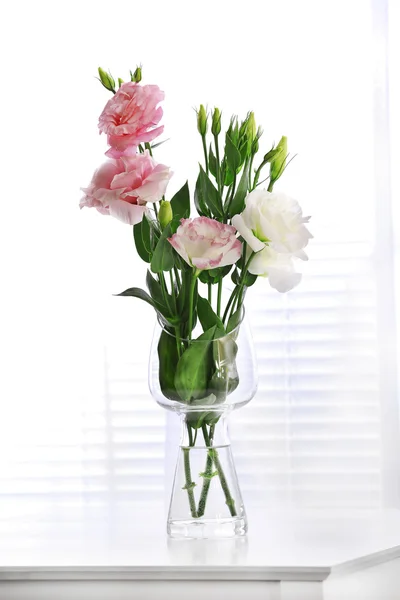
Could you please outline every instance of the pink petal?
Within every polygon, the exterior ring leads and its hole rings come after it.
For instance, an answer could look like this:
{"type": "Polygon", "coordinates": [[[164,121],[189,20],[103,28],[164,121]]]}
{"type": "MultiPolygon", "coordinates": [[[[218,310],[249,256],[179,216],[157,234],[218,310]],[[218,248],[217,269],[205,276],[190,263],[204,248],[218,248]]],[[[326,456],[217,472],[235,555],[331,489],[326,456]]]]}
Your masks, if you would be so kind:
{"type": "Polygon", "coordinates": [[[146,209],[146,206],[141,206],[127,202],[122,200],[117,199],[111,201],[108,206],[110,215],[129,225],[134,225],[142,221],[143,215],[146,209]]]}

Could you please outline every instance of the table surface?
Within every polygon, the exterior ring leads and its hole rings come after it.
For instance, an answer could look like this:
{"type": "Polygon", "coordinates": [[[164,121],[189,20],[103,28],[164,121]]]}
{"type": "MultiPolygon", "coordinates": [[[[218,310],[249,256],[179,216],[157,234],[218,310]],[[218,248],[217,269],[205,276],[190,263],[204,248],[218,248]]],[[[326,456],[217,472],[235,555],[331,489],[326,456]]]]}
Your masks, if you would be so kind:
{"type": "Polygon", "coordinates": [[[38,499],[4,500],[0,501],[0,579],[34,579],[143,578],[149,577],[156,578],[190,578],[206,572],[208,578],[224,578],[229,571],[229,578],[274,579],[302,579],[320,581],[326,578],[332,569],[356,569],[363,565],[378,563],[400,555],[400,511],[349,512],[337,511],[284,511],[270,510],[266,507],[248,507],[249,533],[245,538],[226,540],[171,540],[165,534],[165,507],[160,503],[139,504],[110,497],[103,501],[91,502],[84,498],[72,500],[60,497],[49,502],[38,499]]]}

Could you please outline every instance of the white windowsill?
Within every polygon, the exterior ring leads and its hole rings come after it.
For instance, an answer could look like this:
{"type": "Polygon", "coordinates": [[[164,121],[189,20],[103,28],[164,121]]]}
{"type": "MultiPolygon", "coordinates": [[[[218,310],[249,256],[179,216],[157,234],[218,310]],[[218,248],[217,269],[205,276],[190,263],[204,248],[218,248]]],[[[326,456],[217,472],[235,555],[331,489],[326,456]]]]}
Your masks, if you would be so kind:
{"type": "Polygon", "coordinates": [[[250,530],[248,537],[234,540],[171,540],[165,535],[164,507],[160,504],[141,506],[125,501],[87,502],[65,505],[65,498],[57,498],[45,511],[38,501],[1,503],[0,524],[0,588],[4,581],[107,580],[200,580],[285,581],[323,581],[331,573],[342,573],[358,570],[400,557],[400,511],[374,512],[278,511],[256,508],[248,509],[250,530]]]}

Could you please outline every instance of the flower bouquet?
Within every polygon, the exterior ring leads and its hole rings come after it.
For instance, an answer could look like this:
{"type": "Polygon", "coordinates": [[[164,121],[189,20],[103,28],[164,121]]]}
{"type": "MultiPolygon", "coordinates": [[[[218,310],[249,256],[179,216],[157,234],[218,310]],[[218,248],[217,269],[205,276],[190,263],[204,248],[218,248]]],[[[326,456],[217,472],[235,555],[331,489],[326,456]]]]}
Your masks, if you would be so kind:
{"type": "Polygon", "coordinates": [[[182,433],[168,519],[168,533],[175,537],[211,537],[244,535],[247,530],[247,520],[230,449],[226,420],[230,412],[250,401],[257,389],[256,369],[251,337],[246,323],[244,305],[247,290],[261,277],[267,278],[271,286],[280,292],[287,292],[300,282],[301,275],[294,270],[295,259],[308,260],[304,250],[311,236],[297,201],[273,189],[289,164],[286,136],[257,160],[262,132],[250,111],[242,121],[232,115],[223,134],[221,111],[217,107],[209,114],[202,104],[197,112],[197,128],[201,139],[204,161],[200,166],[193,196],[197,216],[193,216],[188,181],[168,200],[167,187],[173,173],[168,166],[155,162],[155,151],[161,142],[153,143],[163,132],[161,103],[165,94],[155,85],[141,85],[142,71],[138,66],[127,83],[118,78],[118,90],[112,75],[99,68],[99,80],[112,95],[99,118],[99,130],[107,135],[107,161],[96,171],[80,203],[80,207],[94,207],[102,214],[111,215],[132,226],[136,251],[147,265],[146,290],[133,286],[118,295],[138,298],[154,308],[157,320],[150,359],[149,376],[150,391],[159,404],[181,415],[182,433]]]}

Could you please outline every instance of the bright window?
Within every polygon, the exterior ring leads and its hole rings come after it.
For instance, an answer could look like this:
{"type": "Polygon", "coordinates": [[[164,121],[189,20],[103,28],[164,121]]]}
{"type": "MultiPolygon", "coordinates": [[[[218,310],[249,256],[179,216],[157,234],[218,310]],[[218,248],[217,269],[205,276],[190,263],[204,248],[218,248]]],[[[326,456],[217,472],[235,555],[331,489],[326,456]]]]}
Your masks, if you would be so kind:
{"type": "Polygon", "coordinates": [[[265,150],[283,134],[288,135],[290,150],[298,154],[278,186],[298,199],[312,219],[310,226],[314,236],[301,286],[283,297],[262,283],[248,292],[248,306],[259,362],[260,384],[256,399],[232,418],[232,437],[245,500],[301,506],[377,507],[398,504],[398,414],[394,272],[395,243],[392,236],[392,219],[386,65],[387,38],[385,3],[360,0],[256,2],[242,2],[219,3],[206,1],[196,8],[185,1],[150,3],[119,2],[123,22],[109,24],[106,2],[53,4],[49,2],[25,3],[22,18],[16,3],[8,9],[11,20],[18,20],[23,49],[10,37],[3,80],[13,82],[10,119],[3,119],[3,152],[8,164],[2,190],[4,207],[1,239],[3,263],[0,423],[0,497],[81,502],[83,497],[100,503],[109,492],[123,498],[161,498],[175,459],[175,423],[152,401],[147,388],[147,363],[154,317],[150,308],[135,300],[111,296],[133,285],[144,287],[145,265],[136,258],[130,228],[89,210],[78,212],[79,187],[88,183],[106,148],[96,129],[96,120],[108,96],[93,78],[99,63],[122,76],[142,60],[146,82],[157,82],[166,93],[164,120],[168,141],[156,156],[176,171],[169,190],[174,193],[188,177],[192,188],[202,150],[192,107],[202,102],[223,107],[225,117],[252,109],[265,130],[263,141],[265,150]],[[205,30],[212,22],[221,33],[211,37],[205,30]]]}

